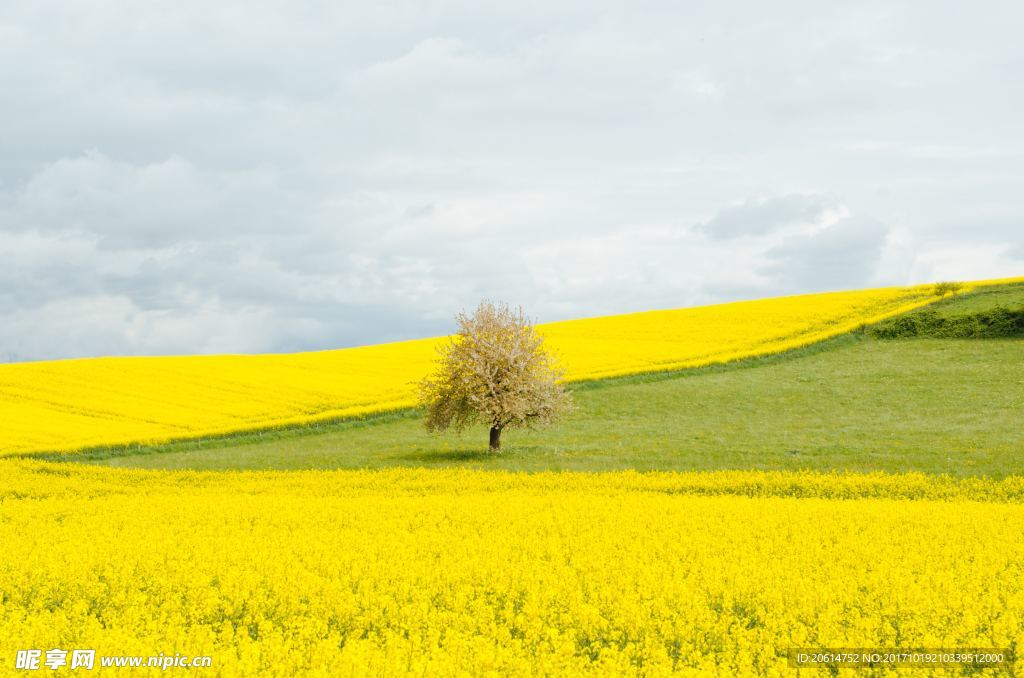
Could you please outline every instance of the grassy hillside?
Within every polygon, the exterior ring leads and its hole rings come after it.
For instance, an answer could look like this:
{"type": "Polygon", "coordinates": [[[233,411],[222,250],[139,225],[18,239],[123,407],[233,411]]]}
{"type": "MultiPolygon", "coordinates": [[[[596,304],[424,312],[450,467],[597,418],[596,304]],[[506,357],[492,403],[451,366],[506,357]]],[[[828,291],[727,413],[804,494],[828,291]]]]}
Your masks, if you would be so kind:
{"type": "MultiPolygon", "coordinates": [[[[982,288],[967,293],[948,298],[941,303],[927,307],[944,317],[951,317],[990,311],[997,308],[1024,309],[1024,282],[1014,283],[982,288]]],[[[915,310],[914,314],[920,313],[915,310]]]]}
{"type": "MultiPolygon", "coordinates": [[[[145,454],[99,458],[94,462],[115,466],[206,469],[324,469],[402,466],[455,466],[515,470],[661,470],[782,469],[915,471],[1000,477],[1020,472],[1024,463],[1024,341],[1017,339],[983,340],[930,339],[880,340],[869,332],[852,334],[786,355],[722,367],[595,382],[574,386],[579,412],[557,428],[534,432],[509,432],[507,451],[497,456],[486,453],[483,430],[460,437],[428,436],[415,413],[330,426],[317,436],[301,431],[153,448],[145,454]]],[[[948,300],[931,308],[945,317],[955,318],[985,312],[997,307],[1024,307],[1024,285],[1016,284],[948,300]]]]}
{"type": "Polygon", "coordinates": [[[934,305],[890,318],[876,324],[870,328],[870,335],[885,339],[901,339],[926,337],[952,339],[997,339],[1024,338],[1024,285],[1017,284],[977,290],[969,294],[950,298],[946,303],[934,305]]]}

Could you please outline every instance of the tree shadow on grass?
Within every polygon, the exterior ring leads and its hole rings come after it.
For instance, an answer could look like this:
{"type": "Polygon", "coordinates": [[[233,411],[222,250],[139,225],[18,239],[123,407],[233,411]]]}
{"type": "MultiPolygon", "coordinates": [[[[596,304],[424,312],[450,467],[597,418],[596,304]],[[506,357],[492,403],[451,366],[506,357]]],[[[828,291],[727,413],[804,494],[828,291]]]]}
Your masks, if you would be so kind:
{"type": "Polygon", "coordinates": [[[462,450],[423,450],[406,453],[394,456],[393,459],[405,462],[440,463],[463,462],[486,462],[501,457],[486,450],[464,449],[462,450]]]}
{"type": "Polygon", "coordinates": [[[508,445],[498,452],[492,452],[486,448],[440,449],[422,449],[400,453],[390,457],[391,460],[407,464],[436,465],[465,465],[475,467],[506,467],[522,470],[536,470],[549,467],[552,462],[564,461],[564,454],[541,445],[508,445]]]}

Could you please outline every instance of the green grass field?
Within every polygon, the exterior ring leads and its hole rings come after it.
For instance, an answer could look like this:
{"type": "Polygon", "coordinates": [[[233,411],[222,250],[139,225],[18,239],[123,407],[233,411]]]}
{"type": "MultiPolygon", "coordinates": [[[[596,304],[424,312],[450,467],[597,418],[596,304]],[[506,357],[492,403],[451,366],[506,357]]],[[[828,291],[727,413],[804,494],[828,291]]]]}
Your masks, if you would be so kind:
{"type": "Polygon", "coordinates": [[[947,299],[941,303],[927,307],[943,316],[952,316],[987,311],[997,307],[1016,308],[1024,308],[1024,283],[1013,283],[1015,284],[993,286],[968,294],[960,295],[947,299]]]}
{"type": "MultiPolygon", "coordinates": [[[[82,456],[83,461],[121,467],[227,470],[260,469],[310,469],[459,466],[520,471],[637,469],[650,470],[779,469],[915,471],[1000,477],[1024,471],[1024,339],[930,339],[884,340],[859,332],[788,354],[718,367],[581,384],[573,387],[578,411],[557,427],[539,431],[509,431],[502,454],[487,453],[485,429],[458,436],[427,435],[415,411],[319,427],[163,446],[131,452],[101,452],[82,456]]],[[[998,306],[1024,308],[1024,284],[1015,284],[943,301],[933,309],[947,316],[978,313],[998,306]]]]}

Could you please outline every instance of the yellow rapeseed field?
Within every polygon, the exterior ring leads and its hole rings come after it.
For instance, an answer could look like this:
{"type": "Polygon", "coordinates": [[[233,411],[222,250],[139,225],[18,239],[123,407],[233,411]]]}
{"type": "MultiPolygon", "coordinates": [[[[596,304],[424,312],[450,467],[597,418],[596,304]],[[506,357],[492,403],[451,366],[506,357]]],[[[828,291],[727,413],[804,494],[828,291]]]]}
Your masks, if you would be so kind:
{"type": "MultiPolygon", "coordinates": [[[[698,473],[523,474],[430,470],[246,473],[134,472],[5,459],[0,468],[0,674],[12,673],[17,649],[94,649],[98,655],[209,655],[213,664],[188,675],[228,676],[507,675],[793,675],[785,653],[791,647],[1024,647],[1024,479],[954,481],[923,476],[740,472],[698,473]]],[[[1005,675],[1014,667],[1005,666],[982,675],[1005,675]]]]}
{"type": "MultiPolygon", "coordinates": [[[[1011,648],[1014,661],[980,675],[1007,675],[1024,669],[1024,480],[784,472],[521,474],[459,470],[320,471],[215,473],[126,470],[0,458],[0,674],[35,675],[14,669],[19,650],[94,650],[98,656],[210,656],[212,665],[189,675],[229,676],[370,675],[794,675],[786,653],[794,647],[1011,648]]],[[[410,405],[410,382],[428,370],[437,339],[334,351],[291,355],[79,360],[0,366],[0,453],[12,453],[182,438],[380,411],[410,405]]],[[[927,303],[936,298],[926,286],[809,296],[548,324],[542,327],[575,380],[691,366],[786,350],[927,303]]]]}
{"type": "MultiPolygon", "coordinates": [[[[92,447],[159,442],[322,421],[404,408],[414,404],[414,383],[429,371],[439,339],[435,338],[330,351],[277,355],[238,355],[86,359],[0,365],[0,455],[45,451],[73,451],[92,447]]],[[[539,326],[561,359],[571,381],[696,366],[783,351],[834,336],[936,300],[929,285],[788,297],[676,310],[657,311],[552,323],[539,326]]]]}

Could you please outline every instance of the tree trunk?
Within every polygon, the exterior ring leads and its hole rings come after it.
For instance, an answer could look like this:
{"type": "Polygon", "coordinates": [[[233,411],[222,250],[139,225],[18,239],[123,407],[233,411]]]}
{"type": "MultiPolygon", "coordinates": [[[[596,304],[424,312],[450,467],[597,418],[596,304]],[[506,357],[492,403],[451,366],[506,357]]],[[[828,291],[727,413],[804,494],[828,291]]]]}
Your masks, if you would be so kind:
{"type": "Polygon", "coordinates": [[[490,447],[490,451],[495,452],[500,451],[500,443],[501,427],[492,427],[490,430],[490,438],[489,443],[490,447]]]}

